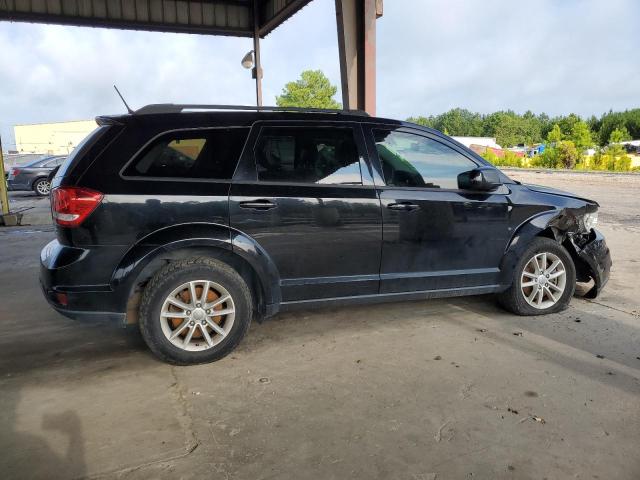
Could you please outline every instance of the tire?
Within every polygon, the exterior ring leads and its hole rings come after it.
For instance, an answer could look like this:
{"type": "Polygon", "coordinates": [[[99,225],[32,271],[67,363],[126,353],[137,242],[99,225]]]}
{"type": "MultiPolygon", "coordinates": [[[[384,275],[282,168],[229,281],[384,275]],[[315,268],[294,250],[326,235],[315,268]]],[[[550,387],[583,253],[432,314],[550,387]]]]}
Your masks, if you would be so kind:
{"type": "Polygon", "coordinates": [[[514,269],[510,288],[498,295],[498,301],[503,308],[518,315],[541,315],[558,312],[567,308],[575,291],[576,277],[575,265],[570,255],[564,247],[554,240],[542,237],[536,237],[525,251],[514,269]],[[557,259],[561,262],[552,272],[551,268],[557,259]],[[564,277],[559,271],[564,267],[564,277]],[[546,269],[541,268],[543,261],[546,269]],[[557,290],[562,286],[562,292],[557,290]]]}
{"type": "Polygon", "coordinates": [[[243,278],[230,266],[218,260],[200,257],[169,263],[155,274],[143,291],[139,312],[141,335],[152,352],[163,361],[177,365],[187,365],[211,362],[223,358],[237,346],[248,330],[253,314],[253,302],[251,292],[243,278]],[[227,296],[231,298],[216,306],[216,301],[224,300],[227,296]],[[220,311],[218,316],[208,314],[220,311]],[[216,330],[212,328],[214,322],[217,326],[216,330]],[[171,317],[172,312],[179,317],[171,317]],[[207,296],[203,295],[206,286],[207,296]]]}
{"type": "Polygon", "coordinates": [[[50,192],[51,186],[50,182],[45,178],[41,178],[36,181],[33,185],[33,191],[39,196],[48,196],[50,192]]]}

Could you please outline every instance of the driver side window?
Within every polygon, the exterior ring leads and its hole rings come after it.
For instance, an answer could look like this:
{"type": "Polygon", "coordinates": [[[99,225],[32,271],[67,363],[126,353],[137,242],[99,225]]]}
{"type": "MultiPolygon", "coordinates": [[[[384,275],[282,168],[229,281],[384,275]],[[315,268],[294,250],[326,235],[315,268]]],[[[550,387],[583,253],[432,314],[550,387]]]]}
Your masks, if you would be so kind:
{"type": "Polygon", "coordinates": [[[386,185],[400,187],[436,188],[447,189],[458,189],[457,175],[461,173],[478,167],[475,163],[460,153],[440,142],[417,134],[392,130],[374,129],[373,132],[377,151],[382,167],[386,185]]]}

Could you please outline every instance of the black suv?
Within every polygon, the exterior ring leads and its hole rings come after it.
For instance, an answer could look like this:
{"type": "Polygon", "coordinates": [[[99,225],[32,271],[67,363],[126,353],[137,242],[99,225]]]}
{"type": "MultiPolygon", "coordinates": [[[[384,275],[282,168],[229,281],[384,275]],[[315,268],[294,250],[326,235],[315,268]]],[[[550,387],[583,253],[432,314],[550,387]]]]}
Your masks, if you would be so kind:
{"type": "Polygon", "coordinates": [[[598,204],[568,193],[515,182],[467,148],[442,133],[410,123],[367,116],[357,112],[266,108],[254,111],[215,111],[199,106],[151,105],[128,115],[97,118],[99,128],[71,153],[52,182],[52,212],[58,235],[41,252],[41,284],[46,298],[57,311],[76,319],[105,319],[125,325],[138,323],[149,348],[162,359],[179,365],[219,360],[239,343],[253,319],[260,320],[290,308],[496,293],[502,306],[519,315],[536,315],[564,310],[574,293],[576,281],[592,283],[588,296],[595,297],[607,282],[612,261],[603,236],[594,229],[598,204]]]}

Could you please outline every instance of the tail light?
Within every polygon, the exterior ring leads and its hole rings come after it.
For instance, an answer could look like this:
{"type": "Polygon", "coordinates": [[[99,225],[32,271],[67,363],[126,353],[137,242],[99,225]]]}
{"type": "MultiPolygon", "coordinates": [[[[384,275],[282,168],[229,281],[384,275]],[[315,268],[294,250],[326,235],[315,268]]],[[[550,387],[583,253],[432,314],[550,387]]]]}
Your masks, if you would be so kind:
{"type": "Polygon", "coordinates": [[[11,175],[16,176],[20,173],[20,170],[17,168],[12,168],[10,172],[11,175]]]}
{"type": "Polygon", "coordinates": [[[65,293],[55,293],[56,299],[60,305],[64,306],[68,306],[68,295],[65,293]]]}
{"type": "Polygon", "coordinates": [[[101,202],[104,196],[102,193],[90,189],[78,187],[62,187],[52,190],[51,197],[52,217],[60,225],[70,227],[77,227],[94,211],[101,202]]]}

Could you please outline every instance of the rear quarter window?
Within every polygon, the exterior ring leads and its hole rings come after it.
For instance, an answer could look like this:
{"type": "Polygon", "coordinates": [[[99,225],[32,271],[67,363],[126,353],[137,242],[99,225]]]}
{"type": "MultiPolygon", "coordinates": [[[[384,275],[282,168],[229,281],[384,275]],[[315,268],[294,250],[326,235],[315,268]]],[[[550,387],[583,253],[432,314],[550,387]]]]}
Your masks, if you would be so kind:
{"type": "Polygon", "coordinates": [[[126,165],[122,173],[124,177],[165,178],[182,178],[228,180],[232,177],[250,129],[243,127],[241,128],[225,128],[178,131],[163,134],[153,140],[126,165]]]}
{"type": "Polygon", "coordinates": [[[78,144],[66,159],[64,159],[58,171],[55,176],[56,179],[60,179],[70,174],[78,165],[88,151],[92,149],[98,142],[113,127],[108,125],[100,126],[91,132],[83,141],[78,144]]]}

